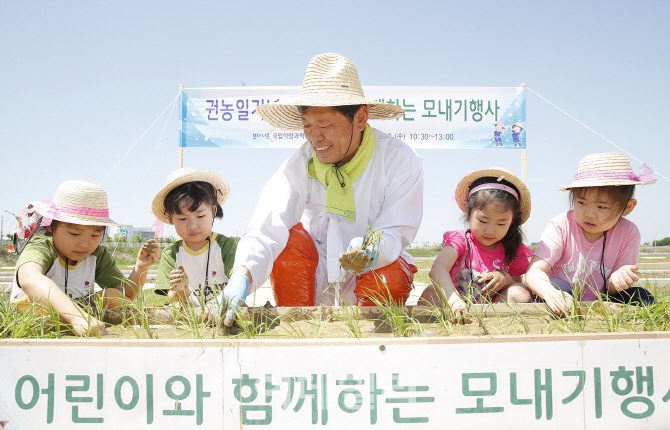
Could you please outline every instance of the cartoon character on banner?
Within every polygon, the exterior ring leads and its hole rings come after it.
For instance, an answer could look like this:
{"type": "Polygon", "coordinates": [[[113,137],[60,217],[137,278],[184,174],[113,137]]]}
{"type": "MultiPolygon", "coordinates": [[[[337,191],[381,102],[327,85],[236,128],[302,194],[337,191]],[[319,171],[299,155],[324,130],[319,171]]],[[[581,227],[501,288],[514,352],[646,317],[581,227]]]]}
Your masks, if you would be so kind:
{"type": "Polygon", "coordinates": [[[524,129],[522,125],[519,123],[510,124],[510,128],[511,128],[513,133],[512,134],[514,144],[512,145],[515,147],[521,147],[523,146],[521,142],[524,138],[524,137],[521,133],[524,129]]]}
{"type": "Polygon", "coordinates": [[[495,147],[500,147],[504,146],[502,142],[502,136],[503,136],[506,129],[503,123],[501,122],[496,122],[495,124],[494,122],[495,130],[492,139],[495,143],[495,147]]]}

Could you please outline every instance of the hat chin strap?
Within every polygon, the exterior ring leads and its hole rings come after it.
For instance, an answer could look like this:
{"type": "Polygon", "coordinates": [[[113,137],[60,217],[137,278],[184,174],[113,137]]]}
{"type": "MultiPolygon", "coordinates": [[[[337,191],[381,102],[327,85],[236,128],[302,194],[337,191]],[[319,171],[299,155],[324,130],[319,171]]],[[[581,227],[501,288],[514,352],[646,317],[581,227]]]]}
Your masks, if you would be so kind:
{"type": "MultiPolygon", "coordinates": [[[[340,169],[336,162],[334,164],[336,176],[341,187],[344,188],[345,186],[344,176],[343,175],[340,171],[340,169]]],[[[351,133],[350,142],[346,152],[341,161],[345,159],[351,146],[353,140],[353,136],[354,128],[353,121],[352,119],[351,128],[351,133]]]]}

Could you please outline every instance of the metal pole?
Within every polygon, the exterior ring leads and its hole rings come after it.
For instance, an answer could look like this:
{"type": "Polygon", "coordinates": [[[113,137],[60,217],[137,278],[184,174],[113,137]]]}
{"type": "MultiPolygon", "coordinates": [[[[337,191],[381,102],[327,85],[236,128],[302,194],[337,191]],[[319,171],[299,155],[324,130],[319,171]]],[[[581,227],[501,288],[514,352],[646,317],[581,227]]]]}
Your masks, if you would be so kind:
{"type": "MultiPolygon", "coordinates": [[[[179,169],[183,168],[183,148],[181,145],[181,141],[178,149],[178,167],[179,169]]],[[[180,123],[180,140],[181,140],[181,136],[183,124],[181,124],[182,121],[181,114],[179,119],[180,123]]],[[[180,91],[180,92],[184,90],[184,85],[183,83],[179,85],[180,91]]],[[[181,113],[181,108],[180,111],[181,113]]]]}
{"type": "Polygon", "coordinates": [[[0,227],[0,250],[4,249],[4,213],[1,218],[0,227]]]}

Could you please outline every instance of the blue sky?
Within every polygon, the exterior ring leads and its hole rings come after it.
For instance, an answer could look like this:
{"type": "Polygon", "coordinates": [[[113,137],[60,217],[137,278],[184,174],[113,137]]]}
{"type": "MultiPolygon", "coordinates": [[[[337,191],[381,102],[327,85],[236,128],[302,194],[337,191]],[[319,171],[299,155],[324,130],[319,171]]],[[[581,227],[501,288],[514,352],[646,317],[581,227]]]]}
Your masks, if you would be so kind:
{"type": "MultiPolygon", "coordinates": [[[[0,210],[16,211],[33,199],[51,198],[62,180],[77,179],[99,183],[177,94],[180,82],[187,87],[231,86],[300,85],[309,59],[322,52],[337,52],[355,62],[363,85],[516,86],[522,83],[670,178],[669,110],[670,92],[670,26],[670,1],[455,2],[449,1],[125,1],[103,2],[71,1],[3,1],[0,31],[0,68],[5,101],[0,108],[0,148],[6,172],[0,199],[0,210]]],[[[619,151],[533,94],[528,94],[528,178],[533,207],[528,225],[530,241],[538,241],[548,219],[567,209],[567,196],[555,188],[570,181],[580,158],[594,152],[619,151]]],[[[150,203],[177,164],[177,109],[166,126],[167,112],[101,185],[109,192],[111,217],[123,224],[151,226],[150,203]]],[[[418,150],[425,163],[424,218],[416,240],[439,242],[444,231],[461,227],[457,205],[451,201],[456,184],[465,172],[500,165],[521,174],[521,154],[517,151],[418,150]]],[[[292,150],[186,148],[184,165],[221,173],[231,184],[231,195],[224,207],[225,217],[214,229],[229,236],[244,232],[263,185],[292,150]]],[[[629,218],[639,226],[644,242],[669,236],[670,182],[658,176],[658,184],[637,190],[638,206],[629,218]]],[[[13,228],[13,220],[4,224],[5,230],[13,228]]]]}

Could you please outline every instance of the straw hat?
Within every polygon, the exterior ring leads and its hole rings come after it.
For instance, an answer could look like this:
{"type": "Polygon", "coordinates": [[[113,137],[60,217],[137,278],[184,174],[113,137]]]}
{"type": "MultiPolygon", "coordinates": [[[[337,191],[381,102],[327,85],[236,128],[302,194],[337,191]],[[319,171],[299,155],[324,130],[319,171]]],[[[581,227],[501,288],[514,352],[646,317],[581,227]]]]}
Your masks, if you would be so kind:
{"type": "Polygon", "coordinates": [[[505,180],[511,183],[516,187],[520,194],[520,200],[521,224],[524,224],[530,216],[531,208],[531,200],[530,193],[526,185],[509,170],[499,167],[493,167],[488,169],[473,172],[465,176],[457,185],[455,196],[456,201],[462,211],[465,213],[467,212],[467,201],[472,183],[481,178],[488,177],[494,178],[500,180],[505,180]]]}
{"type": "Polygon", "coordinates": [[[369,120],[389,120],[399,118],[406,111],[395,105],[389,104],[366,98],[363,93],[356,68],[350,60],[343,56],[331,53],[317,55],[312,58],[308,65],[299,97],[282,103],[266,104],[257,107],[258,115],[274,127],[286,130],[303,130],[302,117],[298,110],[297,106],[324,107],[355,105],[367,105],[369,112],[369,120]]]}
{"type": "Polygon", "coordinates": [[[165,187],[157,194],[152,203],[152,209],[155,216],[161,221],[167,224],[172,224],[165,211],[164,201],[166,196],[175,188],[186,183],[200,181],[209,183],[213,186],[217,197],[217,201],[221,206],[227,199],[230,192],[230,187],[226,180],[221,176],[214,172],[202,172],[197,169],[189,167],[185,167],[172,172],[168,177],[165,183],[165,187]]]}
{"type": "Polygon", "coordinates": [[[588,155],[580,160],[574,180],[571,184],[562,186],[558,189],[561,191],[566,191],[572,188],[583,187],[611,186],[616,185],[646,185],[655,183],[656,179],[649,174],[638,175],[634,173],[629,161],[624,154],[610,152],[606,153],[599,153],[588,155]]]}
{"type": "Polygon", "coordinates": [[[492,125],[497,126],[501,126],[503,130],[507,129],[505,128],[503,123],[501,122],[497,122],[492,125]]]}
{"type": "Polygon", "coordinates": [[[109,218],[108,201],[106,192],[99,186],[88,182],[76,180],[69,180],[62,183],[58,188],[52,202],[46,200],[42,202],[33,202],[36,212],[44,217],[48,217],[59,221],[83,225],[106,226],[119,226],[121,225],[109,218]]]}
{"type": "Polygon", "coordinates": [[[524,130],[524,127],[519,123],[515,123],[511,125],[510,128],[517,127],[518,127],[522,130],[520,131],[524,130]]]}

